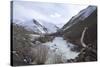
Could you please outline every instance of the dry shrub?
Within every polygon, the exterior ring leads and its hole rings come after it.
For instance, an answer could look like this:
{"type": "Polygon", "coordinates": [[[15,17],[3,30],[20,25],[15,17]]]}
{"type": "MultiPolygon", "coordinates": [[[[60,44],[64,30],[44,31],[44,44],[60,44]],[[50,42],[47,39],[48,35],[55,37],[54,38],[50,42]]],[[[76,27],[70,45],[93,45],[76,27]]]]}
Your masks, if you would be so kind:
{"type": "Polygon", "coordinates": [[[44,45],[40,45],[36,46],[36,47],[32,49],[33,57],[35,54],[35,59],[34,59],[32,64],[34,64],[34,62],[37,64],[44,64],[47,59],[48,49],[48,47],[44,45]]]}
{"type": "Polygon", "coordinates": [[[48,54],[48,57],[45,64],[53,64],[64,63],[63,59],[62,54],[58,54],[56,53],[52,50],[50,50],[48,54]]]}

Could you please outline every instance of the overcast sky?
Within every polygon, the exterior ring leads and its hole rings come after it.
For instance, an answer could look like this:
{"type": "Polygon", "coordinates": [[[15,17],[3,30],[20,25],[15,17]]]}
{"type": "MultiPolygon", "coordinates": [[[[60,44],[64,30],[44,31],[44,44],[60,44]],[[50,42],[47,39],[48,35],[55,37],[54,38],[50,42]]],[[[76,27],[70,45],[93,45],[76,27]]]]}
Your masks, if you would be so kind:
{"type": "Polygon", "coordinates": [[[55,24],[61,27],[63,25],[68,22],[71,18],[71,17],[75,15],[81,10],[87,7],[89,5],[74,5],[62,3],[47,3],[39,2],[25,1],[14,1],[13,4],[13,19],[15,20],[26,21],[34,19],[33,18],[40,21],[44,21],[55,24]]]}

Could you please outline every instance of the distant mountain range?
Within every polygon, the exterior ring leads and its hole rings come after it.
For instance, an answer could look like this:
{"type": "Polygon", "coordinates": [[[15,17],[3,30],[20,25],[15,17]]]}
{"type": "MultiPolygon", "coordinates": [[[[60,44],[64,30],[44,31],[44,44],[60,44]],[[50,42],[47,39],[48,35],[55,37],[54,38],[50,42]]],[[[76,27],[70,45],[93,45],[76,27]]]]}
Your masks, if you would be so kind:
{"type": "Polygon", "coordinates": [[[41,22],[34,19],[31,20],[23,22],[19,21],[18,20],[13,23],[15,23],[25,27],[27,30],[33,31],[37,33],[51,33],[58,32],[56,31],[60,28],[55,25],[55,24],[44,21],[41,21],[41,22]]]}

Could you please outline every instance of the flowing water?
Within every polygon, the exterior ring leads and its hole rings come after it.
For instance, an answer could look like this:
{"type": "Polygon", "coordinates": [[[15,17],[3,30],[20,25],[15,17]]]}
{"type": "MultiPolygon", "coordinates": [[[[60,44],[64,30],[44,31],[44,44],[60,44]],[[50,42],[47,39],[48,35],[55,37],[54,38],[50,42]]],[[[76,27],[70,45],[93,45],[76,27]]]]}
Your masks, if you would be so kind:
{"type": "Polygon", "coordinates": [[[43,43],[43,45],[46,45],[49,49],[50,50],[48,54],[48,61],[47,59],[46,64],[56,63],[61,60],[63,62],[65,62],[70,59],[75,59],[79,54],[79,52],[72,51],[71,48],[75,47],[74,46],[74,45],[70,43],[63,39],[63,37],[55,37],[54,40],[49,42],[43,43]]]}

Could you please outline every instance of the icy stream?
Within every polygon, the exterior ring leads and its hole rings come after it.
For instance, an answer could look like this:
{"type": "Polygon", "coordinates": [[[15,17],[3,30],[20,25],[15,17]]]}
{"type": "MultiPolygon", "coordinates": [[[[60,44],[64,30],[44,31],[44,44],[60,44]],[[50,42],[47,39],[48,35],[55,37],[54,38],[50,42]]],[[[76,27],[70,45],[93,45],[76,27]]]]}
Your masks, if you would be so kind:
{"type": "Polygon", "coordinates": [[[79,52],[71,51],[71,48],[75,46],[74,45],[68,42],[65,41],[67,40],[65,40],[61,37],[55,37],[53,41],[44,43],[42,44],[48,46],[49,50],[50,50],[48,55],[48,59],[46,63],[48,64],[48,63],[52,64],[50,63],[56,63],[59,59],[60,58],[63,62],[66,62],[66,60],[72,59],[76,58],[79,54],[79,52]],[[57,56],[61,56],[58,58],[55,56],[57,56]]]}

